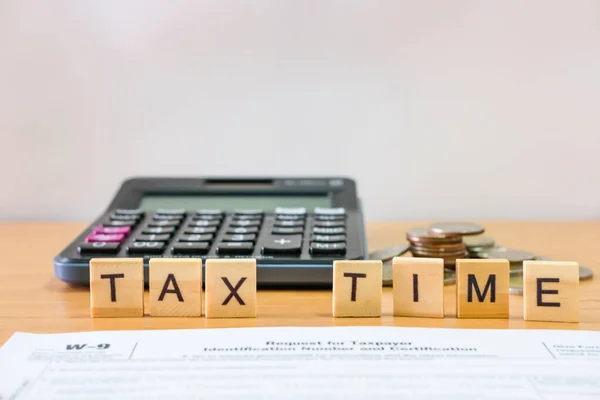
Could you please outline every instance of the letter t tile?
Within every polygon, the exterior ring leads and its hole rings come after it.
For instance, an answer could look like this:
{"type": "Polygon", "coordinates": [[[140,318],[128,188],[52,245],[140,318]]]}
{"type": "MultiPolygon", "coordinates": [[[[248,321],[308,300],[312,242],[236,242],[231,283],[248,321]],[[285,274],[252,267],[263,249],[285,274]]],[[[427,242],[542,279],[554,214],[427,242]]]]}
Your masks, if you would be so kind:
{"type": "Polygon", "coordinates": [[[333,262],[333,317],[381,317],[382,287],[382,261],[374,260],[342,260],[333,262]]]}

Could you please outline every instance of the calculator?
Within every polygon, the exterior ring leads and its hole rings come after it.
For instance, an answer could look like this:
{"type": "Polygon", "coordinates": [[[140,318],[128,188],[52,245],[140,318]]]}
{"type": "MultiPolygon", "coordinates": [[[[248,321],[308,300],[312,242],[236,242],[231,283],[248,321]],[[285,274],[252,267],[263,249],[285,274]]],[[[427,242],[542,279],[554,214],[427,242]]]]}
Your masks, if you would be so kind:
{"type": "Polygon", "coordinates": [[[145,281],[147,286],[149,260],[153,258],[198,258],[204,260],[212,258],[255,258],[257,263],[257,286],[275,288],[332,287],[332,267],[335,260],[359,260],[367,258],[367,245],[363,215],[354,179],[346,178],[222,178],[209,177],[205,178],[133,178],[123,182],[110,204],[98,217],[54,258],[54,271],[57,278],[75,285],[89,285],[89,259],[102,257],[117,258],[132,257],[143,258],[145,281]]]}

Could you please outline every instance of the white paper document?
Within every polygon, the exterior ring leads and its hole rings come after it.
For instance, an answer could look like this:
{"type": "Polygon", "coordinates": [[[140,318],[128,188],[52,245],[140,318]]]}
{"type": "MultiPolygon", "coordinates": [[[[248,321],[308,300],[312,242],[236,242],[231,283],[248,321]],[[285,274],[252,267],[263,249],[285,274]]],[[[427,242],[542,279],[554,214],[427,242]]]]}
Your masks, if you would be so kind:
{"type": "Polygon", "coordinates": [[[375,327],[290,328],[286,327],[155,331],[107,331],[45,335],[16,333],[0,350],[0,400],[43,399],[269,399],[332,399],[343,398],[362,399],[600,399],[600,332],[525,330],[478,330],[375,327]]]}

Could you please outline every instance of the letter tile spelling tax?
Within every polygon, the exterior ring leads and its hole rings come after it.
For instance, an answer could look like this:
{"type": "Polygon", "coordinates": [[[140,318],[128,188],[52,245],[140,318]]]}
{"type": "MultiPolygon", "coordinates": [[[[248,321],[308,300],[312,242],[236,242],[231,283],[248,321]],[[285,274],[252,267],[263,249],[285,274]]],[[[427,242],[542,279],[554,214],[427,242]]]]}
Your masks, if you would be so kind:
{"type": "Polygon", "coordinates": [[[433,258],[403,257],[394,257],[393,262],[393,308],[394,316],[444,318],[444,260],[433,258]]]}
{"type": "Polygon", "coordinates": [[[257,314],[257,294],[256,259],[207,259],[205,268],[206,308],[206,318],[255,318],[257,314]]]}
{"type": "Polygon", "coordinates": [[[202,313],[202,260],[193,258],[152,258],[149,263],[149,288],[150,316],[193,317],[200,317],[202,313]]]}
{"type": "Polygon", "coordinates": [[[524,320],[534,321],[579,322],[579,265],[575,262],[547,261],[525,261],[523,274],[524,288],[523,296],[524,312],[524,320]]]}
{"type": "Polygon", "coordinates": [[[383,265],[382,261],[376,260],[340,260],[333,263],[333,303],[332,305],[334,317],[380,317],[382,304],[382,271],[383,265]]]}
{"type": "Polygon", "coordinates": [[[457,277],[457,318],[509,318],[509,291],[510,273],[508,260],[502,259],[460,259],[456,261],[457,277]]]}
{"type": "Polygon", "coordinates": [[[144,301],[143,297],[144,289],[143,258],[96,258],[90,260],[90,301],[91,317],[142,317],[144,313],[144,301]]]}

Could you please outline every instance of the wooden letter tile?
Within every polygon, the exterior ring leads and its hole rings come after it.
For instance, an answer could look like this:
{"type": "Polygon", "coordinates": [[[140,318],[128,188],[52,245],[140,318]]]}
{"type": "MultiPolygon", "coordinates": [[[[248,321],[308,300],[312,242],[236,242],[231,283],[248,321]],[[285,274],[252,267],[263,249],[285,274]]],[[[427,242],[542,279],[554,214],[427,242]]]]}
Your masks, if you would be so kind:
{"type": "Polygon", "coordinates": [[[191,258],[152,258],[149,263],[149,282],[150,316],[200,317],[202,313],[202,260],[191,258]]]}
{"type": "Polygon", "coordinates": [[[144,313],[144,301],[143,297],[144,289],[143,258],[120,258],[116,259],[104,258],[90,259],[90,299],[91,317],[142,317],[144,313]]]}
{"type": "Polygon", "coordinates": [[[500,259],[461,259],[456,261],[457,277],[457,318],[509,318],[509,289],[510,273],[508,260],[500,259]]]}
{"type": "Polygon", "coordinates": [[[205,268],[206,306],[206,318],[242,318],[246,317],[255,318],[257,313],[256,259],[207,259],[205,268]]]}
{"type": "Polygon", "coordinates": [[[523,287],[524,319],[532,321],[579,322],[579,266],[577,262],[543,261],[524,261],[523,287]]]}
{"type": "Polygon", "coordinates": [[[333,317],[381,317],[382,288],[382,271],[383,265],[382,261],[374,260],[342,260],[333,262],[333,317]]]}
{"type": "Polygon", "coordinates": [[[428,258],[394,257],[393,262],[393,308],[395,316],[444,318],[444,259],[428,258]]]}

